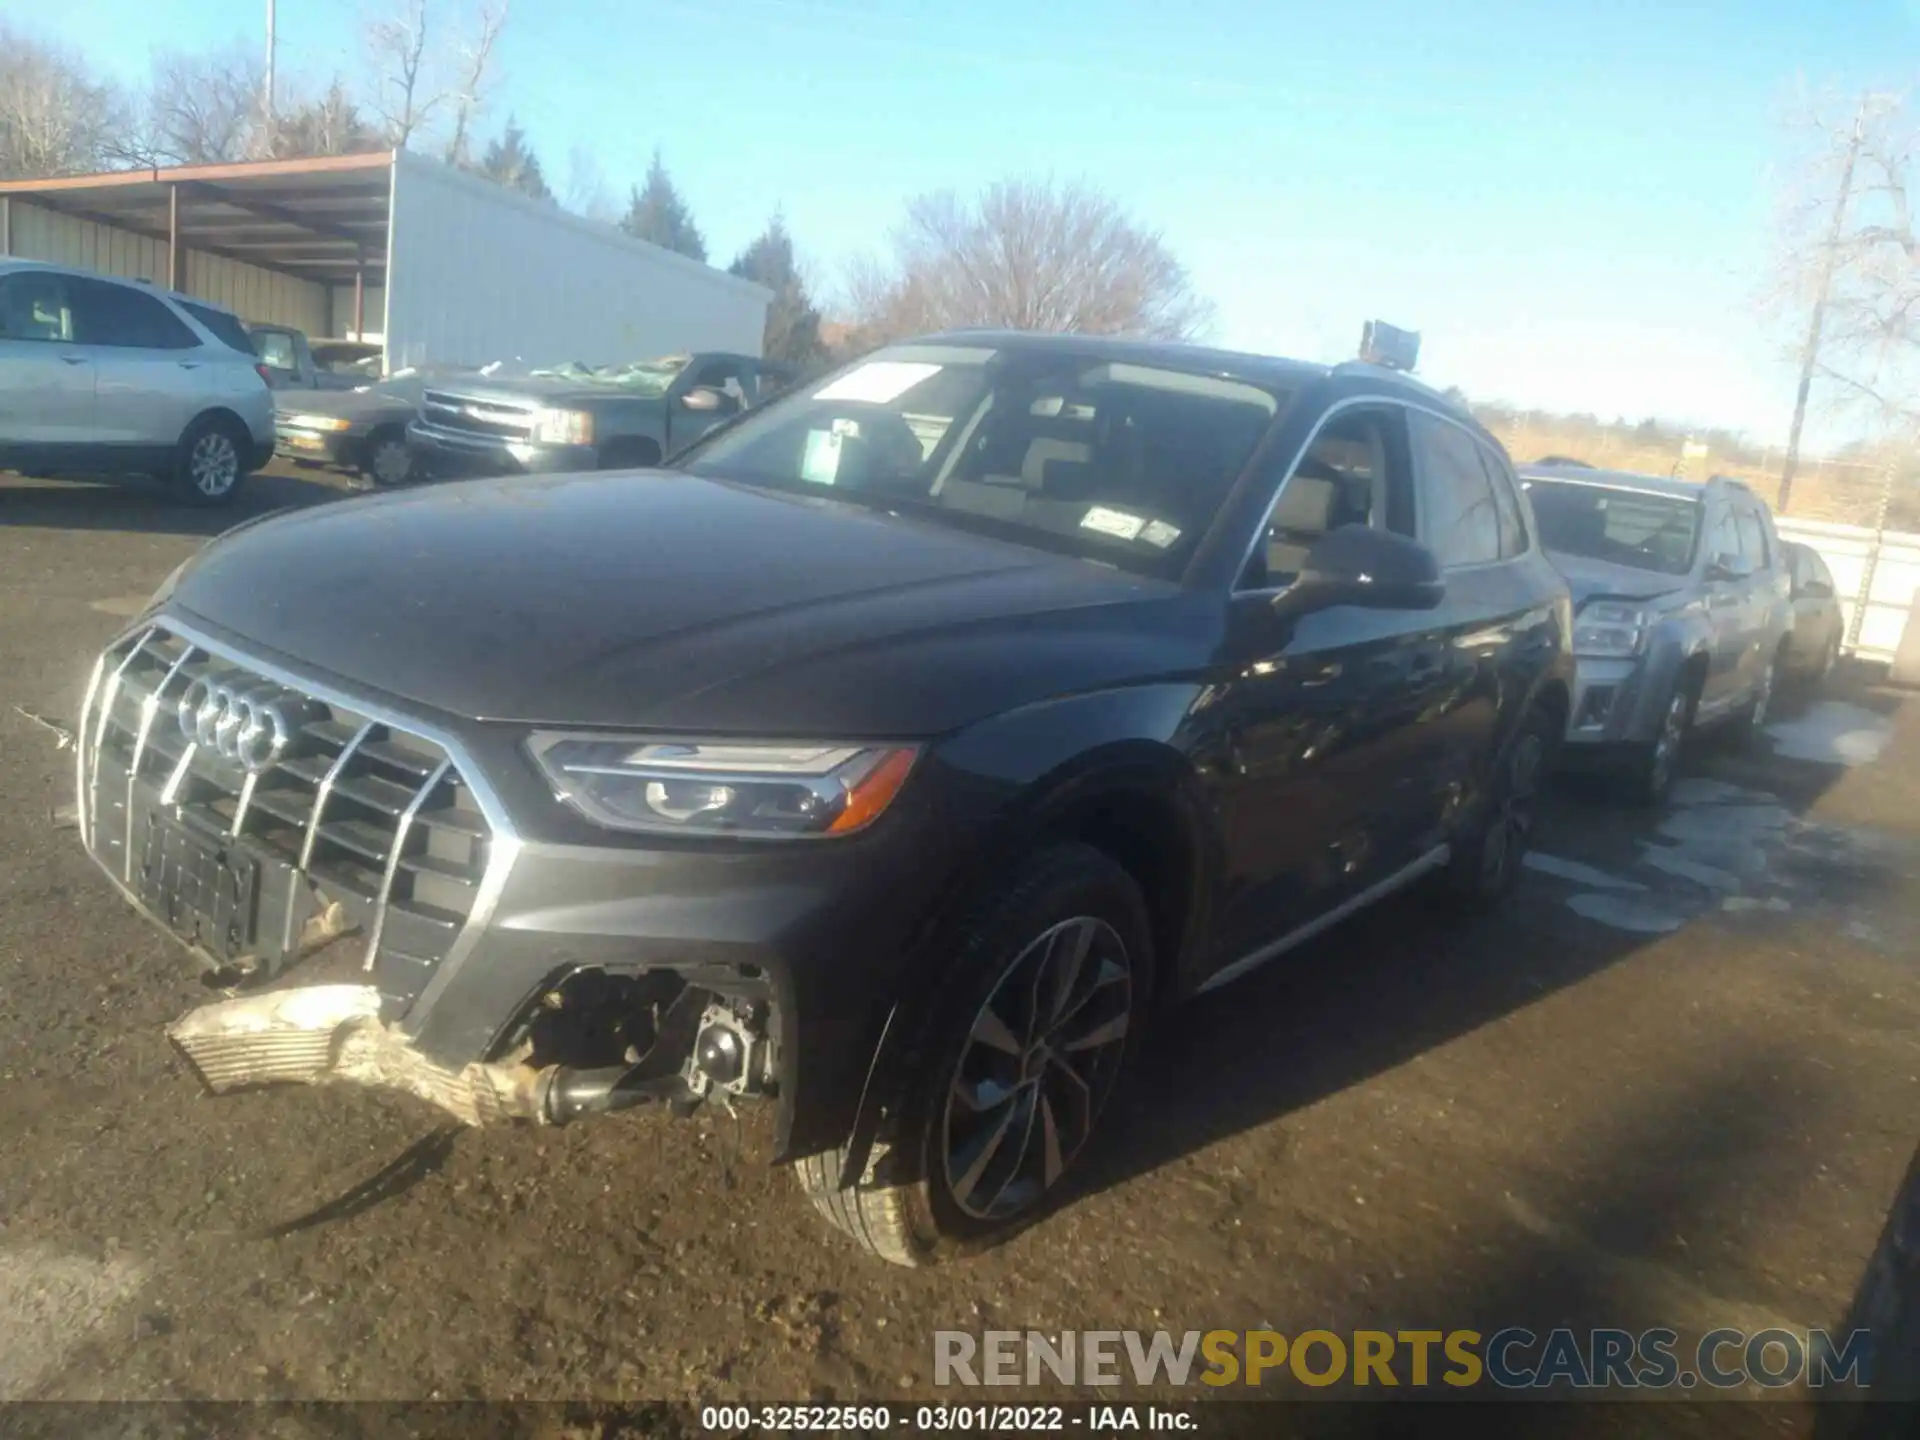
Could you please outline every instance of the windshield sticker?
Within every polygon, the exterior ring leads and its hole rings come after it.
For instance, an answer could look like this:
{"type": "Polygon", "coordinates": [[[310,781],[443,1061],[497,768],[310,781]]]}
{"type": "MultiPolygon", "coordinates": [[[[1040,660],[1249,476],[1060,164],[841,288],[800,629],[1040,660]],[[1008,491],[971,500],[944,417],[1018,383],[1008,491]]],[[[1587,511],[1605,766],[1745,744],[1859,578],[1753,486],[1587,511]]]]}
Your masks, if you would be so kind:
{"type": "Polygon", "coordinates": [[[1081,527],[1129,541],[1138,538],[1146,522],[1143,518],[1125,512],[1093,505],[1080,521],[1081,527]]]}
{"type": "Polygon", "coordinates": [[[808,431],[801,467],[801,478],[815,484],[830,485],[835,484],[844,436],[836,431],[808,431]]]}
{"type": "Polygon", "coordinates": [[[1157,548],[1164,549],[1172,545],[1182,532],[1179,528],[1157,519],[1148,523],[1142,531],[1140,538],[1157,548]]]}
{"type": "Polygon", "coordinates": [[[855,401],[882,404],[889,403],[941,370],[941,366],[928,363],[888,361],[876,361],[861,366],[815,392],[813,399],[827,401],[855,401]]]}

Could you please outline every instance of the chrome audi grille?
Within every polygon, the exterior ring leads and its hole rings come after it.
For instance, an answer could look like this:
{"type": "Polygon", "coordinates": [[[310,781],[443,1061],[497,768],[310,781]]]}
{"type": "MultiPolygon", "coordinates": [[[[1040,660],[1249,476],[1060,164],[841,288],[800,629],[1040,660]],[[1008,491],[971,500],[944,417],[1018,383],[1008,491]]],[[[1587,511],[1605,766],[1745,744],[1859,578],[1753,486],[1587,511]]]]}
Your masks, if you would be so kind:
{"type": "Polygon", "coordinates": [[[430,740],[275,680],[161,627],[130,638],[106,653],[83,716],[78,775],[82,835],[96,860],[130,887],[141,864],[146,827],[155,810],[261,863],[257,923],[258,951],[269,974],[296,955],[308,923],[339,904],[341,926],[365,936],[365,970],[380,965],[383,990],[412,994],[449,949],[471,912],[488,862],[490,828],[449,754],[430,740]]]}
{"type": "Polygon", "coordinates": [[[429,390],[423,393],[422,416],[430,424],[443,429],[486,437],[525,441],[531,438],[534,423],[532,410],[528,407],[429,390]]]}

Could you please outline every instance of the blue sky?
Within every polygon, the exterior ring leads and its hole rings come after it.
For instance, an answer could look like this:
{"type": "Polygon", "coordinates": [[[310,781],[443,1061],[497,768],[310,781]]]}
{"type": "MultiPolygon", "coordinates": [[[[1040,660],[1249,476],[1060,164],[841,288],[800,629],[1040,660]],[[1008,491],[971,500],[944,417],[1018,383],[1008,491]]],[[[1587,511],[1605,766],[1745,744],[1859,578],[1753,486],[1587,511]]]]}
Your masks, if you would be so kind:
{"type": "MultiPolygon", "coordinates": [[[[1035,170],[1091,179],[1163,233],[1218,311],[1217,342],[1324,360],[1351,354],[1363,319],[1375,315],[1423,331],[1422,375],[1482,398],[1636,418],[1652,413],[1783,436],[1792,399],[1791,335],[1760,312],[1788,116],[1798,92],[1899,85],[1920,69],[1920,7],[1911,0],[1602,0],[1596,4],[1313,4],[1228,0],[969,0],[514,0],[489,124],[516,112],[558,185],[576,146],[589,150],[611,189],[624,193],[658,143],[722,264],[779,205],[813,269],[829,284],[852,255],[879,247],[909,194],[1035,170]]],[[[261,35],[265,0],[0,0],[0,12],[134,81],[157,44],[193,48],[261,35]]],[[[357,62],[357,23],[380,0],[278,0],[282,72],[319,74],[357,62]]]]}

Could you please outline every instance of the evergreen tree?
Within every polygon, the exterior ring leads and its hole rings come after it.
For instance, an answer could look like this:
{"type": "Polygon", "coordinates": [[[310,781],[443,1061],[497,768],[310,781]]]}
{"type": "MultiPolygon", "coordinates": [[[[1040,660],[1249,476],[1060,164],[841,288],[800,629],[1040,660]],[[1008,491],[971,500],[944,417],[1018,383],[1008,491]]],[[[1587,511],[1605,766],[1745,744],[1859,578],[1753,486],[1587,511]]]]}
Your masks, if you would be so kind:
{"type": "Polygon", "coordinates": [[[768,309],[763,341],[763,356],[805,372],[818,367],[828,358],[820,333],[821,319],[796,263],[793,244],[782,215],[776,212],[761,235],[745,248],[728,267],[729,272],[767,287],[774,293],[768,309]]]}
{"type": "Polygon", "coordinates": [[[667,173],[660,151],[656,147],[644,186],[631,191],[628,211],[619,224],[630,235],[704,262],[708,258],[705,243],[685,201],[667,173]]]}
{"type": "Polygon", "coordinates": [[[545,180],[540,163],[517,119],[510,116],[501,135],[489,144],[478,168],[481,174],[508,188],[538,200],[552,202],[553,196],[545,180]]]}

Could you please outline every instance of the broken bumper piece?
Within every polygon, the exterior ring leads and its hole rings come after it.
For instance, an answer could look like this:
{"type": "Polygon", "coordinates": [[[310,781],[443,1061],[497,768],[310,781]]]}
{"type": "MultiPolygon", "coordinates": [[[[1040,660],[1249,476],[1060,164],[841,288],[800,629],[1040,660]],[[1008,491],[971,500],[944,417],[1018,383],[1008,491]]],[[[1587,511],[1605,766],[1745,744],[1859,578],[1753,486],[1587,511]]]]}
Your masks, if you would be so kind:
{"type": "Polygon", "coordinates": [[[474,1126],[516,1120],[544,1121],[551,1074],[517,1062],[472,1063],[454,1072],[429,1063],[399,1032],[379,1020],[379,994],[373,987],[345,984],[293,988],[219,1001],[192,1011],[168,1028],[168,1037],[181,1050],[212,1094],[265,1085],[347,1083],[399,1091],[427,1100],[465,1124],[474,1126]]]}

